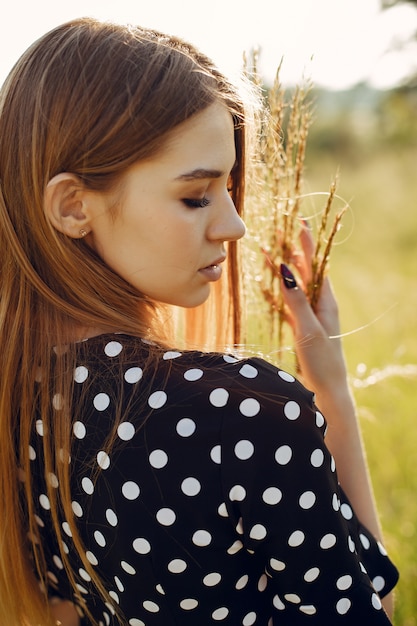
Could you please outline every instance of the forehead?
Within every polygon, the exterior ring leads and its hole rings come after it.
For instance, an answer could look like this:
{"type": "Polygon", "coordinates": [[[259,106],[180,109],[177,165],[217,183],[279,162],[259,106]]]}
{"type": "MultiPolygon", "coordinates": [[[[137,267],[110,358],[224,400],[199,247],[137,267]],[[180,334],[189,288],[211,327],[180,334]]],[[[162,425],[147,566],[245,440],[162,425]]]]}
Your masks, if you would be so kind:
{"type": "Polygon", "coordinates": [[[183,166],[189,162],[190,166],[212,169],[230,170],[235,162],[236,156],[234,134],[234,125],[232,115],[223,104],[214,103],[175,128],[170,134],[159,156],[165,164],[172,161],[172,165],[183,166]]]}

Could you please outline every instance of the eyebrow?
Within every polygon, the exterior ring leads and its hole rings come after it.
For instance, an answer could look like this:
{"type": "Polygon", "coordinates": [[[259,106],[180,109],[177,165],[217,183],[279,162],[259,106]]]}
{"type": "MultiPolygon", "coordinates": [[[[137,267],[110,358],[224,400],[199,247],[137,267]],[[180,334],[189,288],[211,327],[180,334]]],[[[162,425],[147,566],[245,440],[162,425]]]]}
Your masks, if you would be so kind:
{"type": "Polygon", "coordinates": [[[175,180],[184,181],[188,181],[204,179],[214,179],[219,178],[223,176],[224,172],[219,170],[211,169],[198,168],[189,172],[182,174],[175,178],[175,180]]]}

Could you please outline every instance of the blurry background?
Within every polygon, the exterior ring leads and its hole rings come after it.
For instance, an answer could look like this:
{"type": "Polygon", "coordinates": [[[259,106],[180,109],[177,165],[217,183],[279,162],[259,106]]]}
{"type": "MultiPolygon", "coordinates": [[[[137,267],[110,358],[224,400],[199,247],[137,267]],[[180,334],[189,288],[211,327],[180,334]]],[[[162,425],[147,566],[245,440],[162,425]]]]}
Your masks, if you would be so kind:
{"type": "Polygon", "coordinates": [[[281,79],[290,88],[306,76],[314,83],[315,119],[309,133],[304,188],[306,192],[326,191],[337,170],[341,171],[338,192],[352,207],[344,222],[345,236],[332,252],[332,274],[341,309],[347,359],[356,396],[387,545],[402,574],[397,594],[395,626],[417,626],[417,401],[417,0],[211,0],[208,4],[190,0],[72,0],[66,3],[25,0],[8,4],[0,22],[0,79],[1,83],[16,59],[33,40],[62,21],[86,15],[149,26],[185,37],[211,56],[226,73],[233,75],[241,70],[243,51],[260,48],[260,69],[266,85],[270,84],[282,57],[281,79]]]}

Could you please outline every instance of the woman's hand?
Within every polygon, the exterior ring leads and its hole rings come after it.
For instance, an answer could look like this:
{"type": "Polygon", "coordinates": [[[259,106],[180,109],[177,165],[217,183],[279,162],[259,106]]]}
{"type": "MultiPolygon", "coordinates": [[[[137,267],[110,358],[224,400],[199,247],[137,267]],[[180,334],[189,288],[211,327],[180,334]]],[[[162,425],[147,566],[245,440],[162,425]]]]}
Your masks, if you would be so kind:
{"type": "Polygon", "coordinates": [[[53,618],[56,622],[62,626],[80,626],[80,619],[76,610],[73,603],[67,600],[63,600],[57,597],[50,598],[50,611],[53,618]]]}
{"type": "Polygon", "coordinates": [[[312,309],[304,292],[305,288],[312,279],[311,270],[311,263],[314,250],[314,243],[310,230],[305,226],[300,233],[301,249],[294,252],[292,261],[298,272],[295,278],[297,286],[288,289],[284,284],[282,290],[284,300],[286,307],[286,319],[292,328],[295,340],[295,349],[300,369],[300,374],[305,385],[311,390],[315,392],[318,398],[337,393],[339,395],[348,393],[347,374],[340,335],[340,329],[337,303],[328,276],[324,280],[316,310],[312,309]]]}

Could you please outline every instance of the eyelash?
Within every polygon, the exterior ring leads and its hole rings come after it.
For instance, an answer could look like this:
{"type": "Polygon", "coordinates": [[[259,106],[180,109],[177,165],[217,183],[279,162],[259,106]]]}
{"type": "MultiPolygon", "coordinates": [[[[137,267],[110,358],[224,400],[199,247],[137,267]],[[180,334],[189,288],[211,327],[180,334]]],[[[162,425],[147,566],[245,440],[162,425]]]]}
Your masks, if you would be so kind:
{"type": "Polygon", "coordinates": [[[188,207],[191,208],[203,208],[209,205],[211,201],[206,197],[202,197],[204,198],[196,199],[190,199],[186,198],[181,201],[188,207]]]}

